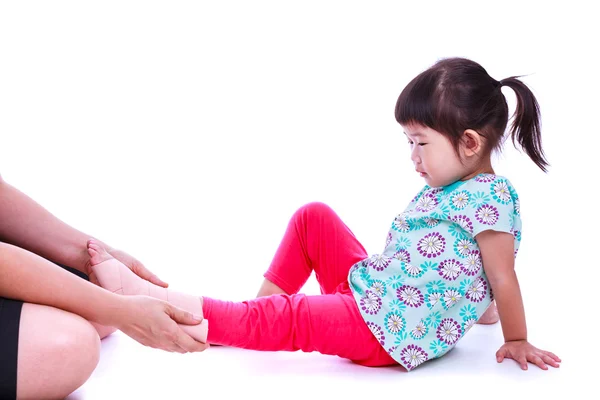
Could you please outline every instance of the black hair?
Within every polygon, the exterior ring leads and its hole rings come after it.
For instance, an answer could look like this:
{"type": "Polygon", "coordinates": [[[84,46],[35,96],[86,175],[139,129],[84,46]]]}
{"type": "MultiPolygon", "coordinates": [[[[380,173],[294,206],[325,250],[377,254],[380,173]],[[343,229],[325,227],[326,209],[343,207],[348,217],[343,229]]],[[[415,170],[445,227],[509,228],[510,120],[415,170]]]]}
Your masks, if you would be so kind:
{"type": "Polygon", "coordinates": [[[508,105],[500,87],[508,86],[516,93],[517,104],[510,132],[513,144],[518,144],[538,167],[546,172],[549,165],[545,157],[541,144],[540,111],[539,105],[532,91],[516,76],[511,77],[498,81],[492,78],[482,66],[475,62],[464,58],[447,58],[439,61],[413,79],[400,94],[395,107],[395,118],[399,124],[420,124],[435,130],[448,137],[457,152],[464,130],[472,129],[486,139],[484,150],[490,153],[494,150],[500,150],[508,121],[508,105]]]}

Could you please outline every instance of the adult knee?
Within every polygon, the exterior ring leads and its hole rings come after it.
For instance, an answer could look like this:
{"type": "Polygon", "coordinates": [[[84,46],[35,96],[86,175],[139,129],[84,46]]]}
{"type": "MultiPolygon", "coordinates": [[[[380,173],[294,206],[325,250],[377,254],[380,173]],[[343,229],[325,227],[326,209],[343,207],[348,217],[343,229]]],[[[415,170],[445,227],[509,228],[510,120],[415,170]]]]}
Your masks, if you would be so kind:
{"type": "Polygon", "coordinates": [[[82,318],[76,323],[72,324],[72,328],[63,332],[53,339],[52,348],[52,356],[61,359],[61,370],[54,378],[59,396],[67,396],[85,383],[89,378],[95,369],[99,361],[100,351],[100,340],[97,330],[88,322],[82,318]]]}
{"type": "Polygon", "coordinates": [[[74,391],[86,382],[98,364],[100,353],[100,340],[96,329],[82,317],[59,310],[47,307],[34,305],[30,317],[23,313],[20,336],[17,392],[18,398],[29,399],[29,398],[44,399],[64,398],[74,391]],[[49,324],[47,319],[55,317],[54,323],[49,324]]]}

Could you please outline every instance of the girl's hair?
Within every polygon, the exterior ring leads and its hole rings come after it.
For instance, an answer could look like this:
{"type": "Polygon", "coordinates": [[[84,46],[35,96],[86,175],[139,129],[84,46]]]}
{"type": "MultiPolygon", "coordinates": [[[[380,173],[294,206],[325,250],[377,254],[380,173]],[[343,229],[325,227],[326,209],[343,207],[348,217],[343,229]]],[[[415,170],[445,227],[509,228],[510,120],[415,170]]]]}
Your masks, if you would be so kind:
{"type": "Polygon", "coordinates": [[[435,130],[449,138],[457,153],[461,138],[466,129],[472,129],[486,139],[484,149],[488,154],[495,150],[501,150],[504,134],[508,121],[508,105],[501,90],[501,86],[508,86],[516,92],[517,105],[510,131],[513,145],[517,142],[535,164],[546,173],[548,164],[541,145],[540,126],[540,112],[538,103],[533,93],[524,83],[514,76],[498,81],[490,77],[486,70],[476,62],[462,58],[450,58],[441,60],[414,78],[404,89],[398,98],[395,110],[395,117],[399,124],[420,124],[435,130]]]}

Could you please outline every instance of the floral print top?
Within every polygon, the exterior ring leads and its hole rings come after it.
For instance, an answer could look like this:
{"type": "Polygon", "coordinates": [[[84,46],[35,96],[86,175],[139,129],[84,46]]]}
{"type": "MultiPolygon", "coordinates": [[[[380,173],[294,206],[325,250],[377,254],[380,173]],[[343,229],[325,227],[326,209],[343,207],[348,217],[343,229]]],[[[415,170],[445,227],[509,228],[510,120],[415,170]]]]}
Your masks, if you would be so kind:
{"type": "Polygon", "coordinates": [[[374,255],[353,265],[349,273],[349,285],[363,317],[373,334],[392,357],[409,371],[429,360],[441,357],[453,348],[482,315],[494,297],[484,271],[478,245],[474,238],[479,233],[489,229],[510,233],[515,237],[514,256],[516,257],[521,238],[521,225],[519,199],[514,187],[506,178],[491,174],[480,174],[469,180],[456,182],[445,187],[433,188],[426,185],[409,204],[405,211],[395,217],[390,228],[383,253],[374,255]]]}

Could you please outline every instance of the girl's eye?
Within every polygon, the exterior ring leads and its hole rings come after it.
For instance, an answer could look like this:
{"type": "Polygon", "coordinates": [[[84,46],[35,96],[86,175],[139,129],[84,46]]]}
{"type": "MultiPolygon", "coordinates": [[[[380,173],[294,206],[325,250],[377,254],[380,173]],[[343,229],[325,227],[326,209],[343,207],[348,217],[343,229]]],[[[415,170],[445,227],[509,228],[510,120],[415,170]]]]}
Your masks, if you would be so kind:
{"type": "Polygon", "coordinates": [[[427,144],[428,143],[418,143],[419,146],[423,146],[427,144]]]}

